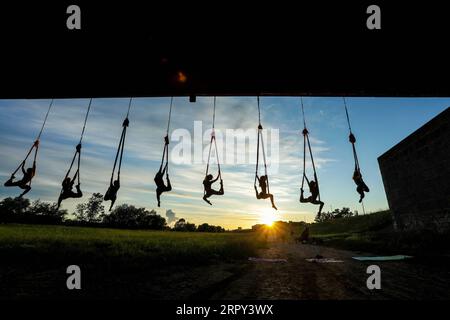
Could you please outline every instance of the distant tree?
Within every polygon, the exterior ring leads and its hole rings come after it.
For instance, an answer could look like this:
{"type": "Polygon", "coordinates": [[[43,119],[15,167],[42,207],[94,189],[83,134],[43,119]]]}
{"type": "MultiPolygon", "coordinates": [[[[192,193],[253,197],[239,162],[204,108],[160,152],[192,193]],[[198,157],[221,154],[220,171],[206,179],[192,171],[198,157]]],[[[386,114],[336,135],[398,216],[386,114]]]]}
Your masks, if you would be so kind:
{"type": "Polygon", "coordinates": [[[219,226],[210,225],[206,223],[203,223],[197,227],[197,231],[200,232],[224,232],[225,230],[223,227],[219,226]]]}
{"type": "Polygon", "coordinates": [[[185,219],[181,218],[175,224],[173,230],[178,231],[183,231],[192,232],[197,230],[196,225],[188,222],[185,219]]]}
{"type": "Polygon", "coordinates": [[[185,226],[186,230],[186,231],[191,232],[197,231],[196,230],[196,225],[192,223],[188,223],[188,221],[185,226]]]}
{"type": "Polygon", "coordinates": [[[144,229],[163,230],[166,225],[166,219],[157,214],[155,210],[148,211],[144,208],[137,208],[131,205],[124,204],[119,206],[118,206],[109,214],[104,216],[102,222],[107,225],[113,227],[125,228],[134,229],[144,229]]]}
{"type": "Polygon", "coordinates": [[[9,197],[4,199],[0,203],[0,223],[4,223],[21,222],[23,216],[26,212],[30,204],[29,200],[25,198],[13,198],[9,197]]]}
{"type": "Polygon", "coordinates": [[[89,199],[87,203],[79,204],[76,207],[75,218],[76,216],[77,221],[83,222],[87,222],[91,223],[100,222],[105,212],[103,204],[103,195],[99,193],[94,193],[89,199]]]}
{"type": "Polygon", "coordinates": [[[30,206],[30,202],[28,199],[24,198],[17,198],[19,197],[13,198],[9,197],[4,199],[0,202],[0,212],[4,213],[8,213],[17,215],[25,213],[29,206],[30,206]]]}
{"type": "Polygon", "coordinates": [[[176,231],[183,231],[187,230],[185,228],[186,222],[184,218],[180,218],[176,223],[175,221],[174,228],[172,228],[176,231]]]}
{"type": "Polygon", "coordinates": [[[67,210],[57,210],[57,205],[54,203],[43,202],[39,200],[34,201],[31,205],[29,200],[25,198],[5,198],[0,203],[0,222],[15,223],[48,224],[53,224],[62,223],[65,215],[67,214],[67,210]]]}
{"type": "Polygon", "coordinates": [[[63,222],[65,215],[67,215],[67,210],[59,210],[56,203],[52,203],[44,202],[38,199],[32,203],[28,210],[27,214],[35,217],[35,221],[39,221],[41,223],[50,223],[55,224],[63,222]]]}
{"type": "Polygon", "coordinates": [[[341,209],[336,209],[331,212],[322,212],[321,216],[320,217],[316,216],[315,221],[318,222],[322,222],[335,219],[351,217],[355,215],[348,207],[344,207],[341,209]]]}

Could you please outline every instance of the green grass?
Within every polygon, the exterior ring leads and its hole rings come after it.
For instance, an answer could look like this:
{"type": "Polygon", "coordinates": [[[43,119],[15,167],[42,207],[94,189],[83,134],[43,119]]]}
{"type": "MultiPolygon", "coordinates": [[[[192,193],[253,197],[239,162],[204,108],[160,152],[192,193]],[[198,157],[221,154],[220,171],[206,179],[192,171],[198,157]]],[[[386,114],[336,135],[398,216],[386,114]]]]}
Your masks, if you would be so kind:
{"type": "Polygon", "coordinates": [[[320,223],[315,223],[310,225],[310,231],[315,236],[344,235],[381,230],[392,226],[392,221],[391,214],[388,210],[354,217],[337,219],[320,223]]]}
{"type": "Polygon", "coordinates": [[[310,236],[316,238],[321,239],[325,245],[349,250],[370,252],[379,253],[387,253],[396,248],[389,248],[387,244],[387,239],[390,239],[393,231],[391,214],[388,210],[375,213],[353,217],[337,219],[320,223],[314,223],[310,225],[310,236]]]}
{"type": "Polygon", "coordinates": [[[355,217],[338,219],[320,223],[314,223],[310,225],[310,236],[322,240],[324,245],[350,250],[380,254],[396,254],[401,253],[419,256],[442,254],[449,251],[447,244],[450,240],[450,234],[437,234],[430,231],[406,232],[394,231],[392,218],[390,211],[382,211],[374,213],[355,217]]]}
{"type": "Polygon", "coordinates": [[[254,233],[197,233],[158,231],[125,230],[97,228],[33,225],[0,225],[0,255],[10,261],[42,261],[49,260],[54,263],[72,260],[77,261],[97,262],[126,264],[128,266],[143,264],[151,266],[182,264],[197,264],[217,260],[240,259],[255,254],[256,250],[264,246],[264,242],[254,233]]]}

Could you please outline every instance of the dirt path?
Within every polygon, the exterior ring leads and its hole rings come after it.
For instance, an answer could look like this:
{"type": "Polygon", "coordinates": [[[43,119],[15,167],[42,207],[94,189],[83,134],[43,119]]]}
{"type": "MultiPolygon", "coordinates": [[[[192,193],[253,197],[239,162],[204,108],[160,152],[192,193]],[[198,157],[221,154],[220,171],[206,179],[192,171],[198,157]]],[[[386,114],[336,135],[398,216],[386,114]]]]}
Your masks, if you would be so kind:
{"type": "Polygon", "coordinates": [[[112,298],[175,299],[230,299],[234,300],[247,299],[271,299],[312,300],[327,299],[450,299],[450,267],[449,258],[442,257],[424,260],[415,259],[393,262],[360,262],[351,258],[358,253],[330,248],[290,243],[270,243],[270,247],[259,252],[259,258],[286,259],[286,262],[268,262],[240,261],[210,264],[196,267],[177,266],[150,270],[143,269],[131,272],[115,268],[110,270],[97,265],[85,265],[83,270],[83,290],[75,292],[66,289],[66,275],[64,267],[13,265],[7,267],[0,265],[0,299],[41,298],[81,299],[112,298]],[[366,286],[367,275],[366,270],[370,264],[377,264],[381,269],[381,290],[369,290],[366,286]],[[305,260],[318,254],[326,258],[342,259],[343,263],[313,263],[305,260]]]}
{"type": "Polygon", "coordinates": [[[359,299],[450,299],[450,268],[439,261],[423,261],[411,260],[383,262],[360,262],[350,258],[358,254],[352,252],[323,247],[283,243],[273,243],[269,249],[261,251],[260,256],[264,258],[287,259],[287,262],[248,262],[247,265],[231,276],[202,291],[208,295],[199,294],[193,297],[203,297],[207,296],[212,299],[359,299]],[[372,264],[377,264],[381,269],[382,290],[369,290],[366,286],[366,280],[368,276],[365,269],[372,264]],[[343,263],[317,263],[305,261],[317,254],[330,258],[340,259],[343,263]]]}

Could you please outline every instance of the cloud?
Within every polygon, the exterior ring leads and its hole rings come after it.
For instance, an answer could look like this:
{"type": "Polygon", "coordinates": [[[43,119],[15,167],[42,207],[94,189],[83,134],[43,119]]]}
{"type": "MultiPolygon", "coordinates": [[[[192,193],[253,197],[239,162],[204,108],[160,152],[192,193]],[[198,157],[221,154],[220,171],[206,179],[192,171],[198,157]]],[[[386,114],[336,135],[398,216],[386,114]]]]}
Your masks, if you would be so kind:
{"type": "Polygon", "coordinates": [[[178,218],[176,216],[175,212],[170,209],[166,210],[166,213],[167,221],[169,225],[178,220],[178,218]]]}

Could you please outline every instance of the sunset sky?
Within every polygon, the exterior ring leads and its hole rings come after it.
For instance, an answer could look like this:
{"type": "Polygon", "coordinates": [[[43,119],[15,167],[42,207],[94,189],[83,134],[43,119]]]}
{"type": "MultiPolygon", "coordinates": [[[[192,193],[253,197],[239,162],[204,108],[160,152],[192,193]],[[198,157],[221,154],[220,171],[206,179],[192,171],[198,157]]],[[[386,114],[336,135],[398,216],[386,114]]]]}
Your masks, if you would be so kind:
{"type": "MultiPolygon", "coordinates": [[[[153,209],[166,218],[166,210],[171,209],[176,216],[197,224],[205,222],[229,228],[248,227],[266,220],[268,216],[278,220],[313,221],[318,207],[298,203],[301,179],[303,142],[301,132],[303,125],[299,97],[261,97],[262,123],[265,129],[279,129],[279,163],[274,163],[269,173],[270,186],[279,210],[272,210],[268,200],[257,200],[253,189],[255,146],[232,152],[245,153],[250,162],[245,164],[226,163],[222,165],[225,195],[211,197],[213,207],[202,201],[203,189],[202,184],[206,163],[177,164],[172,161],[175,156],[171,154],[170,173],[173,191],[162,195],[162,208],[157,208],[153,178],[159,167],[171,98],[135,98],[131,107],[121,175],[121,186],[116,204],[126,203],[153,209]]],[[[377,160],[376,158],[449,106],[450,98],[348,98],[347,102],[353,130],[357,139],[357,149],[364,179],[371,190],[365,200],[366,213],[388,208],[377,160]]],[[[324,211],[345,206],[362,213],[352,176],[354,166],[342,98],[305,97],[304,102],[306,118],[318,171],[322,199],[325,203],[324,211]]],[[[56,202],[62,180],[69,165],[79,139],[89,99],[65,99],[55,101],[41,139],[36,176],[33,181],[33,189],[26,197],[56,202]]],[[[65,200],[61,207],[73,213],[76,204],[86,200],[94,192],[104,193],[108,186],[115,154],[128,104],[128,98],[118,99],[94,99],[83,142],[81,172],[81,181],[84,198],[65,200]]],[[[22,160],[38,133],[48,107],[50,100],[0,100],[0,154],[0,177],[3,183],[22,160]]],[[[211,128],[213,97],[197,97],[197,103],[190,103],[187,97],[176,97],[173,103],[170,151],[177,146],[176,132],[190,132],[194,146],[194,121],[201,121],[202,129],[197,138],[203,136],[203,148],[207,150],[209,141],[207,130],[211,128]]],[[[216,130],[223,132],[227,129],[256,129],[258,122],[256,97],[217,97],[216,130]]],[[[0,198],[16,196],[21,192],[18,188],[6,188],[1,185],[0,198]]]]}

